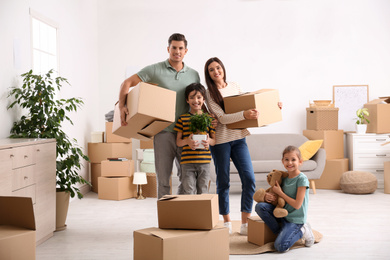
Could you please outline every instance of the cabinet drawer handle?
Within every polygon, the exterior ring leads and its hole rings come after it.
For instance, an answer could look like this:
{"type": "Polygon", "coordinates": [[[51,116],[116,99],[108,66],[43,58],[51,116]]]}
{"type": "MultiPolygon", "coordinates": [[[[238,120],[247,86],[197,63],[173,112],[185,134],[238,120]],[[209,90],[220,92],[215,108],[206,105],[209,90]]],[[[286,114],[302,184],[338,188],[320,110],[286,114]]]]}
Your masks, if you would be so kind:
{"type": "Polygon", "coordinates": [[[24,180],[28,179],[28,176],[24,176],[24,180]]]}
{"type": "Polygon", "coordinates": [[[376,170],[376,172],[384,172],[384,170],[376,170]]]}
{"type": "Polygon", "coordinates": [[[40,152],[40,149],[37,149],[37,152],[40,152]]]}
{"type": "Polygon", "coordinates": [[[386,154],[376,154],[377,157],[386,157],[386,154]]]}
{"type": "Polygon", "coordinates": [[[384,139],[377,139],[375,140],[379,142],[380,141],[386,141],[386,138],[382,138],[384,139]]]}
{"type": "Polygon", "coordinates": [[[12,153],[10,156],[10,158],[14,158],[15,157],[12,153]]]}
{"type": "Polygon", "coordinates": [[[27,158],[29,157],[26,155],[24,155],[25,160],[27,158]]]}

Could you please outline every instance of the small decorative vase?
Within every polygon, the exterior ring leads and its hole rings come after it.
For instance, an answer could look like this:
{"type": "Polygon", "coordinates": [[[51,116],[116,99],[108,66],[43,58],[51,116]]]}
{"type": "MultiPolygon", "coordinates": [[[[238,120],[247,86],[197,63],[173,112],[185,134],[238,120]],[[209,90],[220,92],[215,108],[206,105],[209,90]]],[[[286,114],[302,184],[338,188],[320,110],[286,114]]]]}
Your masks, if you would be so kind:
{"type": "Polygon", "coordinates": [[[195,134],[192,137],[192,139],[199,142],[199,143],[196,147],[196,149],[205,149],[204,145],[202,144],[202,140],[207,140],[207,135],[195,134]]]}
{"type": "Polygon", "coordinates": [[[356,124],[356,133],[359,134],[365,134],[367,129],[367,124],[356,124]]]}

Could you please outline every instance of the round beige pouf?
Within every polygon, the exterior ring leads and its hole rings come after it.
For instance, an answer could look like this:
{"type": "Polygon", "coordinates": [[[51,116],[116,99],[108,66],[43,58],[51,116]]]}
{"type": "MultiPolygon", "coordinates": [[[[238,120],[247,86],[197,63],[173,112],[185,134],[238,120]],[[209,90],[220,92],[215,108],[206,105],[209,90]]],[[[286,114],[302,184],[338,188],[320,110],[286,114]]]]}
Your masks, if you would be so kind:
{"type": "Polygon", "coordinates": [[[350,171],[343,173],[340,179],[340,186],[343,191],[347,193],[356,194],[369,194],[374,192],[377,188],[377,179],[375,175],[370,172],[362,171],[350,171]]]}

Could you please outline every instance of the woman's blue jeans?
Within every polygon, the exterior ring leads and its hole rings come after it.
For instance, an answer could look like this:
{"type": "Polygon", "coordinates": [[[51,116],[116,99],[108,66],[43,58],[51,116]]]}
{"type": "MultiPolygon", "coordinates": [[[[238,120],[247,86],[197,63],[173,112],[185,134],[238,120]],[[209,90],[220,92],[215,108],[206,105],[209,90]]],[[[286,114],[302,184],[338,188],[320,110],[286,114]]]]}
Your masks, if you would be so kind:
{"type": "Polygon", "coordinates": [[[284,252],[290,248],[297,241],[302,238],[303,234],[301,230],[302,224],[297,224],[289,222],[283,218],[276,218],[273,214],[273,210],[276,208],[272,204],[264,202],[259,202],[261,203],[256,204],[255,209],[256,212],[265,223],[277,237],[274,243],[275,249],[279,252],[284,252]]]}
{"type": "Polygon", "coordinates": [[[217,145],[210,147],[215,166],[216,173],[217,179],[216,177],[217,192],[219,200],[219,213],[222,215],[226,215],[230,213],[229,202],[230,176],[230,157],[238,171],[242,183],[241,206],[241,212],[251,213],[253,204],[253,195],[255,191],[255,179],[251,159],[245,138],[217,145]]]}

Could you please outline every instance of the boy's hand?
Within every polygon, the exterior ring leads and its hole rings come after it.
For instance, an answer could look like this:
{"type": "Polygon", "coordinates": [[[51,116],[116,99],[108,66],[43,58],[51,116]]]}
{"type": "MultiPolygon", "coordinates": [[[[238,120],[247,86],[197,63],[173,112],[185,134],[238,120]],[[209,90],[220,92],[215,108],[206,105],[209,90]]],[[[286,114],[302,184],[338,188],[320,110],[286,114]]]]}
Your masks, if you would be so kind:
{"type": "Polygon", "coordinates": [[[207,134],[207,139],[206,140],[202,140],[202,144],[204,147],[204,149],[208,149],[209,147],[209,134],[207,134]]]}
{"type": "Polygon", "coordinates": [[[187,144],[192,150],[196,150],[197,144],[198,146],[198,141],[193,140],[192,138],[193,134],[192,134],[185,140],[187,140],[187,144]]]}

